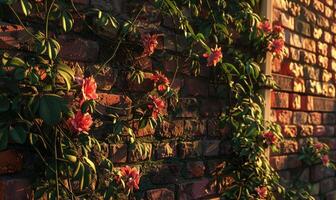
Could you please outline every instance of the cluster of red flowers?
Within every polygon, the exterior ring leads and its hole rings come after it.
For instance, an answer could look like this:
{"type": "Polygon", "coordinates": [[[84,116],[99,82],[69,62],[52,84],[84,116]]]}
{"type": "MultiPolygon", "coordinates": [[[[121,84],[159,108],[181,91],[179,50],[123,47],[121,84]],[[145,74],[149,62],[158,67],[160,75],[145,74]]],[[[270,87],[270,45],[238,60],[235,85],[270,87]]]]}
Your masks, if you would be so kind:
{"type": "Polygon", "coordinates": [[[160,115],[164,112],[165,106],[165,102],[160,98],[155,96],[149,95],[149,96],[152,101],[153,102],[147,105],[147,106],[152,112],[152,117],[155,119],[157,119],[159,115],[160,115]]]}
{"type": "Polygon", "coordinates": [[[42,81],[46,79],[47,75],[46,70],[42,68],[38,67],[40,66],[36,66],[34,67],[33,68],[33,69],[36,75],[38,75],[39,79],[42,81]]]}
{"type": "Polygon", "coordinates": [[[120,173],[121,177],[116,178],[118,179],[123,178],[121,179],[125,180],[125,185],[126,183],[127,188],[131,190],[136,189],[138,190],[139,189],[140,175],[139,170],[134,167],[132,168],[128,166],[125,166],[120,169],[120,173]]]}
{"type": "Polygon", "coordinates": [[[149,34],[144,34],[140,37],[142,38],[142,42],[144,47],[144,51],[143,54],[147,56],[152,55],[157,47],[158,45],[158,40],[157,42],[158,35],[154,34],[153,35],[149,34]]]}
{"type": "Polygon", "coordinates": [[[262,199],[263,200],[267,198],[268,192],[267,187],[263,186],[262,186],[255,188],[256,193],[257,192],[259,199],[262,199]]]}
{"type": "Polygon", "coordinates": [[[262,137],[263,135],[263,137],[266,141],[268,145],[272,145],[276,144],[277,140],[277,138],[273,132],[269,131],[264,133],[263,133],[262,137]]]}
{"type": "MultiPolygon", "coordinates": [[[[75,116],[69,119],[69,121],[68,121],[70,125],[72,130],[78,133],[81,132],[86,133],[89,131],[93,121],[91,116],[90,113],[84,113],[79,109],[75,115],[75,116]]],[[[79,81],[81,85],[81,96],[80,105],[82,105],[84,101],[91,100],[95,100],[98,96],[96,93],[97,85],[94,78],[90,76],[79,81]]]]}
{"type": "Polygon", "coordinates": [[[220,62],[222,58],[222,54],[221,47],[218,48],[217,45],[215,48],[211,48],[211,52],[209,53],[204,53],[203,56],[205,58],[207,58],[207,66],[216,66],[218,62],[220,62]]]}
{"type": "Polygon", "coordinates": [[[166,91],[170,83],[170,82],[166,76],[158,72],[156,72],[156,73],[152,75],[151,80],[153,80],[156,86],[158,91],[161,92],[162,92],[166,91]]]}
{"type": "MultiPolygon", "coordinates": [[[[278,57],[282,57],[283,53],[284,45],[284,41],[282,37],[278,37],[275,39],[271,40],[268,46],[269,51],[271,52],[278,57]]],[[[282,26],[277,24],[275,26],[274,24],[273,30],[269,21],[267,19],[266,21],[260,22],[258,25],[258,29],[267,34],[271,34],[280,35],[283,31],[283,30],[282,26]]]]}
{"type": "MultiPolygon", "coordinates": [[[[320,158],[324,166],[328,166],[330,162],[330,159],[328,155],[326,154],[322,154],[320,158]]],[[[325,145],[323,143],[317,142],[315,144],[314,142],[314,147],[317,152],[319,153],[324,149],[325,145]]]]}

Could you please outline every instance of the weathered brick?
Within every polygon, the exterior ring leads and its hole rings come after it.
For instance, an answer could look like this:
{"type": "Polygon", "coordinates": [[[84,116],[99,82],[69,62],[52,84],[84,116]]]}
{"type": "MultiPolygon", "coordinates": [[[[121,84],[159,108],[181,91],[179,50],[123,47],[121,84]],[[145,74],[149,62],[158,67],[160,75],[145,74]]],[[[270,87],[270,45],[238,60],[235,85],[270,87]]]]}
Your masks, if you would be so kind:
{"type": "Polygon", "coordinates": [[[294,125],[285,125],[283,126],[282,127],[282,134],[286,137],[293,137],[293,138],[297,136],[297,127],[294,125]]]}
{"type": "Polygon", "coordinates": [[[173,121],[164,121],[162,124],[162,128],[160,132],[159,133],[161,137],[168,138],[177,137],[182,135],[183,134],[184,122],[183,120],[175,120],[173,121]]]}
{"type": "Polygon", "coordinates": [[[323,124],[330,125],[328,124],[332,125],[335,125],[336,121],[336,115],[332,113],[323,113],[323,124]]]}
{"type": "Polygon", "coordinates": [[[297,141],[293,140],[285,140],[281,145],[281,152],[286,153],[297,153],[299,149],[299,145],[297,141]]]}
{"type": "Polygon", "coordinates": [[[111,144],[110,147],[110,158],[112,162],[117,163],[123,163],[127,161],[127,145],[125,144],[111,144]]]}
{"type": "Polygon", "coordinates": [[[200,177],[204,176],[205,170],[205,166],[203,161],[191,161],[187,163],[187,170],[189,179],[191,177],[200,177]]]}
{"type": "Polygon", "coordinates": [[[293,93],[289,95],[289,108],[292,109],[297,110],[301,109],[301,105],[302,103],[301,99],[301,95],[300,95],[293,93]]]}
{"type": "Polygon", "coordinates": [[[293,78],[289,76],[286,76],[277,74],[273,74],[273,77],[276,83],[281,89],[281,90],[288,91],[292,91],[293,89],[293,78]]]}
{"type": "Polygon", "coordinates": [[[157,145],[156,144],[155,151],[156,159],[162,159],[171,157],[175,157],[176,155],[176,142],[172,142],[168,143],[169,142],[163,142],[165,143],[161,143],[157,145]]]}
{"type": "Polygon", "coordinates": [[[153,184],[160,184],[158,185],[166,184],[170,184],[177,183],[179,180],[181,176],[181,165],[177,163],[175,164],[156,165],[152,167],[151,168],[148,174],[150,179],[153,184]]]}
{"type": "Polygon", "coordinates": [[[322,181],[321,181],[320,185],[321,193],[325,194],[325,193],[330,191],[334,189],[335,183],[334,178],[330,178],[326,179],[322,181]]]}
{"type": "Polygon", "coordinates": [[[212,156],[217,156],[219,154],[219,150],[220,140],[204,140],[202,143],[202,148],[203,156],[207,156],[205,157],[212,156]]]}
{"type": "Polygon", "coordinates": [[[207,125],[207,121],[205,120],[185,120],[184,127],[184,134],[191,135],[189,136],[194,136],[205,135],[207,130],[206,129],[207,125]]]}
{"type": "Polygon", "coordinates": [[[140,144],[135,144],[135,145],[130,147],[128,153],[128,161],[131,162],[142,161],[147,160],[151,158],[152,150],[152,144],[148,143],[142,143],[140,144]]]}
{"type": "Polygon", "coordinates": [[[154,189],[146,191],[146,194],[147,200],[173,200],[175,199],[175,195],[174,192],[166,188],[162,188],[158,189],[154,189]]]}
{"type": "Polygon", "coordinates": [[[22,170],[23,164],[23,154],[20,152],[16,150],[12,149],[7,149],[9,150],[0,151],[0,175],[3,174],[9,174],[17,172],[22,170]]]}
{"type": "Polygon", "coordinates": [[[195,98],[181,98],[180,97],[179,102],[176,108],[176,113],[177,111],[176,117],[189,118],[195,118],[198,116],[198,112],[199,104],[197,99],[195,98]]]}
{"type": "Polygon", "coordinates": [[[119,95],[106,93],[98,93],[98,97],[97,101],[98,103],[96,107],[96,109],[100,112],[104,114],[118,113],[120,115],[128,115],[131,111],[132,100],[128,97],[123,95],[119,95]]]}
{"type": "Polygon", "coordinates": [[[310,114],[309,112],[309,117],[308,122],[309,124],[318,125],[322,124],[322,114],[317,112],[311,112],[310,114]]]}
{"type": "Polygon", "coordinates": [[[220,116],[218,115],[222,112],[222,108],[224,107],[224,102],[217,99],[204,99],[206,100],[201,100],[200,113],[202,116],[209,117],[213,117],[220,116]]]}
{"type": "Polygon", "coordinates": [[[307,124],[308,122],[308,117],[309,117],[308,113],[304,112],[294,112],[293,115],[293,123],[297,125],[307,124]]]}
{"type": "Polygon", "coordinates": [[[310,24],[302,21],[300,20],[295,20],[295,27],[296,31],[300,32],[305,35],[308,36],[312,35],[311,34],[310,24]]]}
{"type": "Polygon", "coordinates": [[[313,134],[313,126],[309,125],[299,125],[299,129],[298,131],[300,136],[305,137],[314,135],[313,134]]]}
{"type": "Polygon", "coordinates": [[[184,82],[183,95],[188,96],[208,96],[209,89],[209,85],[208,81],[192,78],[186,78],[184,82]]]}
{"type": "Polygon", "coordinates": [[[287,93],[282,92],[272,91],[271,96],[271,106],[274,108],[288,108],[289,106],[289,94],[287,93]]]}
{"type": "Polygon", "coordinates": [[[32,195],[32,191],[31,184],[28,178],[21,177],[3,176],[4,177],[0,177],[0,199],[3,200],[16,200],[31,199],[32,195]]]}
{"type": "Polygon", "coordinates": [[[202,143],[199,141],[195,141],[193,142],[181,142],[179,145],[179,156],[184,159],[185,158],[193,158],[201,155],[202,153],[202,143]]]}
{"type": "Polygon", "coordinates": [[[291,111],[283,110],[278,110],[274,111],[276,112],[277,121],[282,124],[290,124],[292,123],[292,119],[293,113],[291,111]]]}
{"type": "Polygon", "coordinates": [[[214,194],[214,191],[208,189],[209,180],[205,178],[200,179],[202,180],[198,180],[180,184],[178,187],[179,198],[180,200],[195,199],[204,199],[204,197],[214,194]]]}
{"type": "Polygon", "coordinates": [[[62,35],[58,38],[59,42],[62,47],[60,51],[60,55],[63,59],[68,60],[80,61],[85,62],[93,62],[97,61],[99,50],[99,46],[97,42],[90,40],[85,40],[79,37],[62,35]]]}

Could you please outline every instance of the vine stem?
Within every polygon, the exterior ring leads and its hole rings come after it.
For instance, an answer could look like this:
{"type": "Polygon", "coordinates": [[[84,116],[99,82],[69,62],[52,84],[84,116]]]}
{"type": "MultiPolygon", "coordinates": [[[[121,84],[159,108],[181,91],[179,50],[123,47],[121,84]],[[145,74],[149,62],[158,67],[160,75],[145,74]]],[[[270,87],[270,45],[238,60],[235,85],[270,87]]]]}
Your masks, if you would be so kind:
{"type": "Polygon", "coordinates": [[[94,75],[95,78],[103,68],[114,58],[122,42],[122,41],[128,32],[134,24],[140,15],[141,11],[142,13],[143,7],[141,7],[140,11],[139,11],[129,27],[121,37],[117,44],[111,57],[105,61],[103,65],[99,67],[95,74],[94,75]]]}
{"type": "Polygon", "coordinates": [[[55,0],[53,0],[52,3],[51,3],[46,16],[46,20],[45,18],[46,22],[45,29],[46,33],[45,34],[46,38],[48,38],[49,24],[49,18],[51,10],[55,2],[55,0]]]}
{"type": "Polygon", "coordinates": [[[10,9],[16,17],[20,24],[25,30],[29,35],[36,39],[38,38],[25,26],[20,18],[11,5],[8,5],[10,9]]]}
{"type": "Polygon", "coordinates": [[[54,145],[55,161],[55,173],[56,185],[56,189],[57,199],[59,199],[59,188],[58,181],[59,183],[58,170],[58,163],[57,148],[57,134],[58,132],[56,128],[55,132],[54,145]]]}

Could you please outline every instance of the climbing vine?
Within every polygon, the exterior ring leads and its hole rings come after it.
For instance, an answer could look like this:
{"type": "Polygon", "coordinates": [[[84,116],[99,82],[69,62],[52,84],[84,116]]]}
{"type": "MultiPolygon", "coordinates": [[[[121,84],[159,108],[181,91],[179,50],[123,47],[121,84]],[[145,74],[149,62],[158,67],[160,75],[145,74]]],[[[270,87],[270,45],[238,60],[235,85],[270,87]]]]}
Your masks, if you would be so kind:
{"type": "MultiPolygon", "coordinates": [[[[172,81],[159,71],[151,75],[152,87],[144,92],[136,95],[130,94],[132,106],[126,107],[110,107],[111,112],[103,112],[99,108],[96,77],[112,64],[124,73],[125,80],[138,85],[144,83],[145,73],[140,69],[141,58],[154,55],[158,46],[158,34],[140,31],[135,25],[144,7],[137,7],[129,19],[113,16],[112,12],[94,7],[78,7],[73,1],[57,0],[0,0],[1,10],[9,16],[1,15],[5,20],[14,21],[23,26],[32,39],[28,41],[30,52],[21,55],[3,51],[0,67],[0,149],[5,149],[10,142],[28,145],[41,162],[36,164],[36,178],[34,189],[34,198],[61,199],[114,199],[125,198],[138,189],[141,175],[137,168],[127,166],[120,168],[114,166],[104,153],[102,142],[112,143],[119,140],[123,140],[145,154],[149,151],[135,140],[134,130],[149,127],[153,130],[165,120],[167,104],[174,106],[178,100],[176,92],[170,87],[172,81]],[[59,36],[70,32],[75,28],[76,20],[82,21],[89,34],[94,34],[100,42],[110,44],[114,47],[103,56],[105,58],[97,68],[91,69],[71,66],[60,58],[59,54],[62,47],[58,40],[59,36]],[[107,118],[111,123],[112,134],[97,139],[91,132],[96,116],[107,118]],[[22,21],[23,16],[34,22],[40,22],[37,26],[27,28],[22,21]],[[122,59],[115,59],[122,53],[122,59]]],[[[262,66],[268,52],[274,57],[282,58],[284,44],[281,24],[274,24],[256,14],[255,8],[260,2],[256,0],[192,0],[156,0],[151,2],[161,13],[165,17],[172,20],[174,26],[187,41],[187,46],[179,56],[190,63],[190,69],[196,77],[204,67],[211,70],[211,81],[216,87],[216,92],[226,103],[222,113],[219,117],[221,126],[230,129],[231,155],[213,173],[215,179],[209,187],[217,187],[222,195],[227,199],[275,199],[278,195],[287,199],[295,199],[294,195],[308,198],[309,194],[304,190],[296,192],[294,183],[289,196],[281,184],[279,176],[269,163],[267,155],[268,148],[276,152],[282,139],[281,131],[279,126],[264,119],[263,110],[264,100],[262,95],[263,89],[276,87],[271,78],[262,72],[262,66]]],[[[327,155],[328,147],[321,143],[315,145],[311,141],[302,151],[301,159],[309,165],[322,161],[328,167],[334,167],[327,155]]]]}

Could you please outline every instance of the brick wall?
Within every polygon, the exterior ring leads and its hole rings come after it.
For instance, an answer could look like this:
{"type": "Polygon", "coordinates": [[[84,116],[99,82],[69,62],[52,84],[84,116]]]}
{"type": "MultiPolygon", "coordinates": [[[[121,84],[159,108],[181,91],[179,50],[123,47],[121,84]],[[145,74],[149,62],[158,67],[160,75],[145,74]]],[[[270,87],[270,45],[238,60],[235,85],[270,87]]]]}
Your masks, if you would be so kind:
{"type": "MultiPolygon", "coordinates": [[[[274,77],[281,89],[272,92],[271,104],[272,108],[272,119],[281,124],[285,138],[285,143],[282,145],[280,153],[273,153],[270,158],[273,165],[285,179],[292,179],[298,172],[302,165],[298,158],[298,153],[305,138],[313,137],[330,145],[331,151],[331,158],[335,161],[335,140],[335,124],[336,120],[335,91],[336,69],[336,25],[335,21],[336,17],[336,3],[332,0],[274,0],[274,6],[273,11],[274,21],[282,23],[285,28],[285,33],[286,55],[284,61],[273,60],[272,71],[274,77]]],[[[332,200],[336,199],[336,186],[335,171],[324,169],[321,165],[317,165],[306,170],[302,175],[302,180],[308,181],[313,183],[313,192],[317,199],[323,199],[332,200]]]]}
{"type": "MultiPolygon", "coordinates": [[[[97,109],[103,113],[111,112],[110,106],[131,107],[133,95],[151,89],[153,83],[149,78],[155,69],[163,72],[170,78],[172,87],[179,91],[180,95],[179,102],[175,111],[170,114],[161,127],[154,131],[149,128],[137,130],[134,124],[137,139],[147,152],[142,155],[130,145],[121,142],[116,144],[103,143],[105,154],[114,162],[116,166],[129,165],[139,166],[143,175],[137,197],[150,200],[159,199],[202,199],[214,197],[215,191],[205,191],[210,179],[210,173],[223,155],[227,150],[220,140],[228,131],[219,129],[217,120],[222,102],[217,101],[215,89],[209,82],[207,68],[203,68],[200,76],[196,78],[190,72],[188,64],[184,62],[182,57],[177,56],[171,61],[165,58],[156,58],[155,63],[151,57],[142,58],[140,67],[145,71],[145,82],[139,85],[125,81],[124,72],[110,65],[96,77],[99,92],[98,105],[97,109]]],[[[12,144],[7,150],[0,152],[0,200],[14,200],[27,199],[30,193],[29,175],[30,157],[23,154],[24,150],[19,150],[12,144]]],[[[73,67],[87,68],[93,71],[98,68],[108,48],[94,35],[87,35],[83,28],[82,24],[75,23],[74,32],[57,37],[62,46],[60,56],[73,67]]],[[[170,21],[165,21],[151,6],[147,6],[139,18],[138,27],[142,32],[155,32],[161,34],[158,52],[172,52],[176,55],[183,46],[175,41],[175,30],[170,21]]],[[[21,26],[10,23],[11,15],[0,22],[0,48],[15,54],[21,54],[31,50],[27,46],[31,42],[21,26]]],[[[89,134],[94,134],[98,137],[107,135],[111,132],[108,125],[109,121],[105,121],[107,125],[95,129],[89,134]]],[[[30,20],[30,27],[39,26],[38,21],[30,20]]],[[[127,110],[117,113],[123,117],[128,114],[127,110]]],[[[134,5],[124,5],[123,12],[134,5]]],[[[75,1],[88,5],[89,1],[75,1]]],[[[101,1],[90,1],[96,3],[101,1]]],[[[172,111],[172,107],[167,109],[172,111]]]]}

